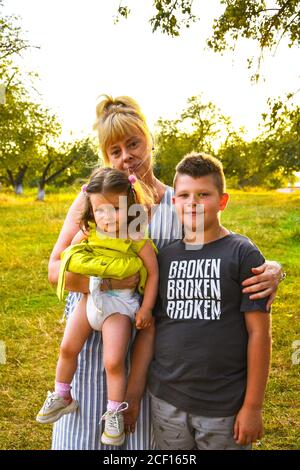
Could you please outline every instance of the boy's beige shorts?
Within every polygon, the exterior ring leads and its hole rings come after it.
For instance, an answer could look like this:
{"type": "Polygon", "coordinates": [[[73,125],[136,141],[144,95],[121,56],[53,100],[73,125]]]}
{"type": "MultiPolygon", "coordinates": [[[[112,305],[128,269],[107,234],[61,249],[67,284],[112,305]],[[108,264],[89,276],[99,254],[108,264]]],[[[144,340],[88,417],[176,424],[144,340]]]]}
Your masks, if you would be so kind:
{"type": "Polygon", "coordinates": [[[151,410],[154,435],[157,450],[190,450],[194,449],[205,450],[251,450],[251,445],[247,446],[238,445],[233,438],[233,431],[235,416],[223,417],[207,417],[196,415],[182,411],[165,401],[150,394],[151,400],[151,410]]]}

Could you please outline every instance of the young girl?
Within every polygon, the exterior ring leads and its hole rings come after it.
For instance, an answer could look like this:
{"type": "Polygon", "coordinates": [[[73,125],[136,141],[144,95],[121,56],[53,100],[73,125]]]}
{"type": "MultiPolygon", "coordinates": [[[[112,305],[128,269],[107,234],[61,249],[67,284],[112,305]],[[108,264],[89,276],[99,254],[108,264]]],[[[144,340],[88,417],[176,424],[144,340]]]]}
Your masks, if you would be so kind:
{"type": "MultiPolygon", "coordinates": [[[[138,289],[143,295],[141,306],[138,292],[130,289],[101,291],[102,279],[90,277],[90,293],[82,296],[72,316],[68,318],[61,347],[56,372],[55,389],[53,393],[49,392],[44,404],[36,418],[39,423],[53,423],[63,415],[75,411],[79,404],[71,396],[71,383],[77,367],[77,357],[93,328],[102,332],[104,351],[104,365],[107,377],[108,399],[107,411],[101,419],[105,419],[105,428],[100,440],[106,445],[122,445],[124,441],[124,426],[122,412],[129,406],[124,401],[126,386],[125,358],[131,334],[131,325],[134,320],[137,329],[150,327],[152,319],[152,310],[156,300],[158,280],[158,267],[156,257],[156,248],[151,240],[133,233],[132,222],[138,220],[128,216],[137,203],[139,212],[143,212],[143,205],[147,198],[133,175],[129,176],[118,170],[110,168],[103,168],[94,172],[84,190],[86,198],[80,225],[81,229],[74,238],[71,246],[63,252],[58,285],[58,294],[61,299],[64,288],[64,276],[66,270],[91,276],[121,279],[139,272],[140,278],[138,289]]],[[[144,225],[140,222],[140,228],[144,225]]]]}

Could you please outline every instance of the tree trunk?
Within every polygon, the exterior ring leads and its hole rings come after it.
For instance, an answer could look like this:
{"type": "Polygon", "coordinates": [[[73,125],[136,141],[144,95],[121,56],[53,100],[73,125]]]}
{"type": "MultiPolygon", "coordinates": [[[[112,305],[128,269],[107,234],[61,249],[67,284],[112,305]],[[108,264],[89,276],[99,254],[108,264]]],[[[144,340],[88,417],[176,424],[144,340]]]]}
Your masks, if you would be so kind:
{"type": "Polygon", "coordinates": [[[45,185],[43,184],[39,184],[38,188],[38,192],[37,199],[39,201],[44,201],[45,199],[45,185]]]}
{"type": "Polygon", "coordinates": [[[14,186],[14,190],[16,195],[20,195],[23,194],[23,187],[22,183],[15,183],[14,186]]]}
{"type": "Polygon", "coordinates": [[[10,181],[14,189],[16,195],[20,195],[23,194],[23,182],[25,174],[29,166],[25,165],[19,169],[17,176],[14,178],[13,174],[11,170],[7,169],[7,173],[10,181]]]}

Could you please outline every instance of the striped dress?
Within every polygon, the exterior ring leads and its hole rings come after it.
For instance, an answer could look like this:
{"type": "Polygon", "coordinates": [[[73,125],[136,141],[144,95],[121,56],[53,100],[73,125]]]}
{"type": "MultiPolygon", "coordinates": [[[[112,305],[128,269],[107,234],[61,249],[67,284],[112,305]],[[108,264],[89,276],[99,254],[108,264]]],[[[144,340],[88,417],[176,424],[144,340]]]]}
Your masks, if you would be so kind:
{"type": "MultiPolygon", "coordinates": [[[[151,425],[150,412],[150,401],[147,391],[142,399],[140,413],[136,426],[136,432],[127,436],[123,447],[115,447],[102,444],[100,440],[101,434],[100,418],[106,410],[107,400],[106,374],[103,366],[101,333],[93,332],[86,342],[78,358],[78,367],[72,383],[72,395],[79,403],[79,408],[76,412],[64,416],[54,424],[52,446],[53,450],[115,450],[119,449],[132,450],[148,450],[154,448],[151,425]]],[[[179,224],[172,203],[173,191],[171,187],[167,187],[160,204],[155,207],[149,226],[150,236],[159,250],[178,237],[179,231],[179,224]]],[[[80,297],[80,293],[70,293],[67,299],[66,308],[66,316],[72,313],[80,297]]],[[[130,357],[127,357],[127,368],[130,362],[130,357]]],[[[133,331],[132,342],[134,339],[135,331],[133,331]]]]}

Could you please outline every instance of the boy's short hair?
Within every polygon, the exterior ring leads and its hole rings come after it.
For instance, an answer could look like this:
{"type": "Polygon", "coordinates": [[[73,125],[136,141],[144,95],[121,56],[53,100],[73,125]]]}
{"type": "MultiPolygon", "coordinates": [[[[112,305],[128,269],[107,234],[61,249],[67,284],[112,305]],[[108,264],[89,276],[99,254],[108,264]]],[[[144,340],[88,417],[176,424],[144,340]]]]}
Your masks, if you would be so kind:
{"type": "Polygon", "coordinates": [[[217,187],[219,194],[223,194],[226,190],[226,182],[221,161],[210,155],[201,152],[201,153],[192,152],[188,154],[176,165],[176,171],[173,182],[174,191],[176,188],[176,182],[179,175],[187,175],[196,178],[204,176],[212,175],[214,179],[216,187],[217,187]]]}

